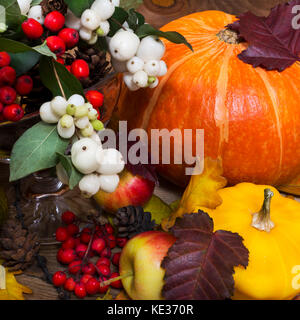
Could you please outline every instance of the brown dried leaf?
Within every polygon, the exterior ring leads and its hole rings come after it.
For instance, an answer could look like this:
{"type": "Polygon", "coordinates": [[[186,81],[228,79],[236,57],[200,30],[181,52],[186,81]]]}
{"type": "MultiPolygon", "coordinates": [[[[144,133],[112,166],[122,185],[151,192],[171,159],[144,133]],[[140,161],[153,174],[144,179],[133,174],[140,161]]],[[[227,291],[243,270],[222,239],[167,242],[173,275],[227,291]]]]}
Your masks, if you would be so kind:
{"type": "Polygon", "coordinates": [[[170,249],[167,256],[163,261],[162,266],[166,269],[165,280],[165,284],[163,290],[163,296],[169,300],[217,300],[229,298],[233,295],[234,291],[234,278],[233,280],[234,267],[239,265],[247,267],[249,253],[247,249],[243,244],[243,238],[236,233],[232,233],[228,231],[220,231],[213,232],[214,227],[213,221],[206,212],[201,211],[188,215],[184,215],[182,219],[178,219],[171,232],[177,239],[175,243],[170,249]]]}

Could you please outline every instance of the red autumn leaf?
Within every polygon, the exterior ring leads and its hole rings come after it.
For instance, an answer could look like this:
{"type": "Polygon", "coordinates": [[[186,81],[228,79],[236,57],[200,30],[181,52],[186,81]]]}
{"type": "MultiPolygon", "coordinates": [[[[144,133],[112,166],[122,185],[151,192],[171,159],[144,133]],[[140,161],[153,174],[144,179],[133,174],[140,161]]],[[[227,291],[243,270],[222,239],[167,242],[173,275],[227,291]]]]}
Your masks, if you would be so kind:
{"type": "Polygon", "coordinates": [[[258,17],[249,12],[244,14],[239,17],[239,21],[228,27],[239,32],[241,37],[245,39],[250,46],[238,56],[243,62],[250,64],[254,67],[262,66],[268,70],[274,70],[283,71],[297,61],[299,61],[300,45],[300,29],[295,29],[292,23],[296,16],[292,9],[297,5],[300,5],[300,0],[294,0],[287,3],[278,5],[273,9],[268,17],[258,17]]]}
{"type": "Polygon", "coordinates": [[[173,300],[219,300],[229,298],[233,295],[234,291],[234,278],[233,280],[234,267],[239,265],[247,267],[249,253],[247,249],[243,244],[243,238],[236,233],[232,233],[228,231],[219,231],[213,232],[213,221],[206,212],[201,211],[190,215],[186,215],[181,219],[177,219],[175,226],[170,231],[177,239],[174,245],[169,249],[167,257],[163,261],[162,266],[166,269],[165,282],[163,290],[163,294],[166,299],[173,300]]]}

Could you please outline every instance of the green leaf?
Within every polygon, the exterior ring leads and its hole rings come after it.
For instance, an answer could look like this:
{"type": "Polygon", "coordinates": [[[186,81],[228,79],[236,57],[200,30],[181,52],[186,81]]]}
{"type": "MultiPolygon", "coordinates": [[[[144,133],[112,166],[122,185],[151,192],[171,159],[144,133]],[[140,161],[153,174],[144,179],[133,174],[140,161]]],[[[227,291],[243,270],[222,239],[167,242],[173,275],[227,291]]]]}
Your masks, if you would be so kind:
{"type": "Polygon", "coordinates": [[[31,8],[32,6],[41,5],[39,4],[43,1],[41,0],[33,0],[31,3],[31,8]]]}
{"type": "Polygon", "coordinates": [[[8,216],[8,200],[5,191],[3,187],[0,187],[0,225],[5,221],[8,216]]]}
{"type": "Polygon", "coordinates": [[[81,17],[82,13],[87,9],[89,9],[95,0],[64,0],[68,7],[77,17],[81,17]]]}
{"type": "Polygon", "coordinates": [[[128,14],[129,14],[127,21],[129,26],[132,30],[136,31],[137,27],[143,25],[145,23],[145,19],[144,16],[133,9],[130,9],[128,14]]]}
{"type": "Polygon", "coordinates": [[[77,184],[78,186],[79,181],[83,178],[83,174],[80,173],[74,166],[71,160],[71,157],[69,156],[64,155],[63,153],[57,152],[58,157],[62,166],[63,166],[66,171],[69,178],[69,188],[72,190],[77,184]]]}
{"type": "Polygon", "coordinates": [[[142,3],[143,5],[143,0],[121,0],[120,3],[120,7],[126,9],[124,10],[129,10],[130,8],[134,8],[134,9],[138,8],[142,3]]]}
{"type": "Polygon", "coordinates": [[[24,133],[17,141],[13,147],[10,165],[10,181],[14,181],[22,178],[37,171],[50,168],[56,166],[59,160],[56,152],[64,153],[69,141],[61,138],[57,132],[56,125],[47,124],[43,122],[39,122],[24,133]]]}
{"type": "Polygon", "coordinates": [[[28,51],[26,52],[14,53],[10,53],[11,61],[11,65],[15,70],[17,74],[17,76],[24,74],[33,68],[38,62],[40,58],[40,56],[37,52],[33,51],[28,51]]]}
{"type": "Polygon", "coordinates": [[[3,50],[12,53],[18,53],[32,51],[39,53],[39,54],[55,58],[56,60],[56,55],[50,51],[45,41],[42,45],[34,46],[36,47],[31,47],[21,42],[5,38],[1,38],[0,45],[0,50],[3,50]]]}
{"type": "Polygon", "coordinates": [[[110,24],[110,31],[108,35],[110,37],[112,37],[118,30],[122,28],[123,23],[127,20],[129,15],[128,14],[125,10],[119,7],[116,7],[113,16],[109,19],[108,20],[110,24]]]}
{"type": "Polygon", "coordinates": [[[150,212],[153,220],[155,220],[156,224],[161,224],[162,220],[168,217],[169,217],[172,212],[172,209],[164,202],[158,197],[154,195],[153,195],[146,205],[144,207],[144,211],[146,212],[150,212]]]}
{"type": "Polygon", "coordinates": [[[53,96],[64,95],[68,98],[74,94],[79,94],[84,96],[84,94],[82,86],[78,79],[73,75],[61,64],[48,57],[42,56],[39,66],[41,79],[44,85],[52,92],[53,96]],[[61,85],[60,87],[59,82],[61,85]]]}
{"type": "Polygon", "coordinates": [[[173,31],[164,32],[156,29],[152,26],[148,24],[145,24],[141,26],[136,30],[136,34],[141,38],[143,38],[147,36],[152,35],[164,38],[170,41],[171,42],[178,44],[184,44],[190,49],[193,51],[192,45],[186,40],[184,36],[177,32],[173,31]]]}
{"type": "Polygon", "coordinates": [[[21,14],[21,13],[17,0],[0,0],[0,5],[4,7],[6,12],[6,23],[9,28],[15,29],[23,22],[24,18],[21,14]]]}

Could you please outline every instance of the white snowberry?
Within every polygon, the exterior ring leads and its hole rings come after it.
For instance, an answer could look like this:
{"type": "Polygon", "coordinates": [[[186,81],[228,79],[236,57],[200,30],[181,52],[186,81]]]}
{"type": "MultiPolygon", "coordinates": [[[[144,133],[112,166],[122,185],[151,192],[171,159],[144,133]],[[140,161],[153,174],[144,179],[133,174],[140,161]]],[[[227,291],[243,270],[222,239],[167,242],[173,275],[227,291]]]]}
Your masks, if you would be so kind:
{"type": "Polygon", "coordinates": [[[40,116],[42,120],[43,121],[47,123],[56,123],[59,121],[60,117],[56,114],[53,111],[51,107],[51,102],[47,102],[43,104],[42,105],[40,108],[40,116]]]}
{"type": "Polygon", "coordinates": [[[98,36],[96,32],[92,32],[92,36],[90,40],[86,42],[90,45],[93,45],[97,43],[98,39],[98,36]]]}
{"type": "Polygon", "coordinates": [[[105,21],[112,17],[112,16],[114,13],[115,9],[115,5],[109,0],[97,0],[92,4],[91,9],[92,10],[93,10],[97,13],[100,18],[101,21],[105,21]]]}
{"type": "Polygon", "coordinates": [[[75,118],[80,118],[88,116],[88,112],[89,104],[86,104],[76,107],[75,114],[74,113],[75,118]]]}
{"type": "Polygon", "coordinates": [[[88,174],[92,173],[97,170],[100,164],[98,160],[102,157],[97,153],[102,153],[102,151],[98,144],[93,140],[89,138],[84,138],[74,143],[71,150],[71,157],[73,165],[77,168],[77,170],[84,174],[88,174]]]}
{"type": "Polygon", "coordinates": [[[119,184],[120,180],[119,176],[117,174],[115,175],[101,175],[99,178],[100,185],[100,189],[108,193],[113,193],[117,188],[119,184]]]}
{"type": "Polygon", "coordinates": [[[77,17],[73,14],[73,12],[68,9],[65,19],[65,23],[66,27],[71,28],[72,28],[78,31],[81,27],[81,19],[77,17]]]}
{"type": "Polygon", "coordinates": [[[28,18],[32,18],[36,20],[40,23],[43,24],[44,22],[44,18],[42,10],[42,7],[40,5],[36,5],[36,6],[31,7],[28,13],[28,18]]]}
{"type": "Polygon", "coordinates": [[[80,38],[86,41],[90,41],[92,38],[92,32],[91,30],[84,27],[81,27],[79,31],[80,38]]]}
{"type": "Polygon", "coordinates": [[[69,98],[67,102],[69,103],[67,104],[71,104],[76,106],[77,107],[82,105],[85,104],[85,100],[84,99],[81,95],[77,94],[72,95],[70,98],[69,98]]]}
{"type": "Polygon", "coordinates": [[[111,175],[120,173],[124,169],[125,163],[122,155],[118,150],[111,148],[109,149],[104,149],[102,155],[101,163],[97,170],[98,173],[106,175],[111,175]]]}
{"type": "Polygon", "coordinates": [[[82,193],[83,196],[89,198],[96,194],[99,190],[100,186],[100,180],[98,175],[96,174],[88,174],[90,175],[86,175],[80,180],[79,184],[79,188],[82,193]]]}
{"type": "Polygon", "coordinates": [[[137,72],[133,75],[133,81],[138,87],[143,88],[147,87],[148,85],[148,76],[146,72],[142,70],[137,72]]]}
{"type": "Polygon", "coordinates": [[[60,96],[56,96],[51,102],[51,107],[54,113],[58,115],[58,116],[62,116],[66,114],[66,110],[68,105],[68,103],[65,98],[64,98],[60,96]]]}
{"type": "Polygon", "coordinates": [[[168,71],[167,66],[165,62],[165,61],[162,60],[159,62],[160,66],[160,70],[157,76],[164,76],[167,72],[168,71]]]}
{"type": "Polygon", "coordinates": [[[122,73],[127,71],[127,61],[120,61],[113,58],[112,58],[111,62],[113,67],[116,72],[122,73]]]}
{"type": "Polygon", "coordinates": [[[110,52],[112,56],[116,59],[120,61],[125,61],[131,59],[136,53],[138,49],[140,42],[140,41],[137,35],[129,31],[123,31],[115,34],[110,41],[109,46],[110,52]]]}
{"type": "Polygon", "coordinates": [[[90,138],[93,140],[102,148],[102,145],[100,137],[96,132],[93,132],[92,136],[90,138]]]}
{"type": "Polygon", "coordinates": [[[57,129],[58,133],[62,138],[67,139],[71,138],[74,135],[75,131],[75,127],[74,123],[68,128],[62,126],[62,124],[60,120],[57,125],[57,129]]]}
{"type": "Polygon", "coordinates": [[[158,77],[157,79],[156,77],[155,81],[150,84],[149,83],[149,88],[151,88],[152,89],[157,87],[159,83],[158,77]]]}
{"type": "Polygon", "coordinates": [[[86,128],[89,124],[89,120],[87,116],[81,118],[79,118],[75,120],[75,126],[80,129],[82,129],[86,128]]]}
{"type": "Polygon", "coordinates": [[[83,129],[81,129],[81,135],[84,137],[88,137],[92,136],[93,132],[94,134],[94,129],[90,122],[89,122],[88,126],[83,129]]]}
{"type": "Polygon", "coordinates": [[[131,73],[133,74],[137,72],[138,71],[143,70],[144,66],[144,61],[138,57],[134,56],[136,57],[131,58],[127,63],[127,70],[131,73]]]}
{"type": "Polygon", "coordinates": [[[160,69],[160,65],[159,61],[155,60],[150,60],[146,62],[144,66],[144,70],[148,75],[149,76],[157,76],[159,73],[160,69]]]}
{"type": "Polygon", "coordinates": [[[116,7],[120,6],[120,0],[111,0],[115,7],[116,7]]]}
{"type": "Polygon", "coordinates": [[[154,36],[147,36],[141,40],[141,42],[136,55],[145,61],[154,60],[161,60],[165,52],[165,46],[164,44],[158,37],[154,36]]]}
{"type": "Polygon", "coordinates": [[[130,91],[136,91],[141,88],[135,84],[133,80],[133,74],[132,74],[128,72],[123,74],[123,80],[126,85],[130,91]]]}
{"type": "Polygon", "coordinates": [[[74,124],[74,118],[71,116],[67,114],[65,114],[59,121],[59,122],[63,128],[69,128],[73,126],[74,124]]]}
{"type": "Polygon", "coordinates": [[[17,0],[20,10],[22,15],[26,15],[30,9],[30,7],[32,0],[17,0]]]}
{"type": "Polygon", "coordinates": [[[96,109],[92,108],[90,108],[88,112],[88,117],[90,121],[96,120],[98,117],[98,113],[96,109]]]}
{"type": "Polygon", "coordinates": [[[110,31],[110,25],[108,21],[101,21],[99,25],[99,28],[97,30],[97,35],[99,36],[103,36],[101,37],[107,36],[110,31]]]}
{"type": "Polygon", "coordinates": [[[82,13],[81,18],[81,22],[82,26],[92,31],[98,28],[99,25],[101,20],[99,16],[96,11],[89,9],[87,9],[82,13]]]}

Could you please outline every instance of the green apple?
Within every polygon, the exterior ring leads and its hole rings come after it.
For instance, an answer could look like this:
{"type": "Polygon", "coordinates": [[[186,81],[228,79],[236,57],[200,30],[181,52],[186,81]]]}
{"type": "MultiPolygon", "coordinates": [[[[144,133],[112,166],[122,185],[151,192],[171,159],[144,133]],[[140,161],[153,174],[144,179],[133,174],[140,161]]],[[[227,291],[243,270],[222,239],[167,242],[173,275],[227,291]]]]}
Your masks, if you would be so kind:
{"type": "Polygon", "coordinates": [[[120,275],[122,277],[122,284],[129,297],[135,300],[163,300],[162,291],[164,280],[165,271],[161,266],[162,261],[167,254],[169,249],[177,239],[175,237],[168,233],[160,231],[148,231],[140,234],[128,241],[122,251],[120,259],[120,275]]]}

